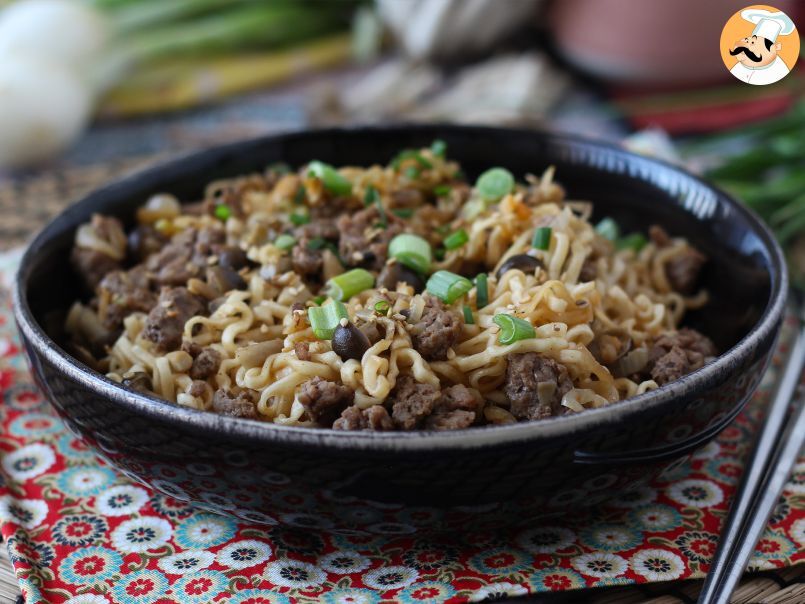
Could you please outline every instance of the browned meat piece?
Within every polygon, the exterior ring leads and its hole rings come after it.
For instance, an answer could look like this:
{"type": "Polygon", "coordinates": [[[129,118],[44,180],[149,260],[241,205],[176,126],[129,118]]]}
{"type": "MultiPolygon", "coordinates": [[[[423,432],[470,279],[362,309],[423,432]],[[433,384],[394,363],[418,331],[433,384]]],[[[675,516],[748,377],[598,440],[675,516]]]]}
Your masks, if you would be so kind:
{"type": "Polygon", "coordinates": [[[333,429],[340,430],[366,430],[389,431],[394,429],[394,424],[388,414],[387,410],[381,405],[375,405],[363,410],[356,405],[352,405],[344,410],[341,414],[340,418],[333,423],[333,429]]]}
{"type": "Polygon", "coordinates": [[[433,411],[440,396],[440,390],[432,385],[419,383],[410,375],[399,375],[392,396],[394,402],[392,408],[392,418],[396,427],[405,430],[411,430],[422,427],[425,420],[433,411]]]}
{"type": "Polygon", "coordinates": [[[649,353],[649,362],[645,370],[648,374],[643,377],[652,379],[660,385],[670,382],[701,367],[718,353],[711,340],[697,331],[689,328],[684,328],[676,332],[660,336],[654,343],[649,353]]]}
{"type": "Polygon", "coordinates": [[[372,206],[352,214],[342,214],[337,221],[337,227],[340,233],[339,252],[342,259],[347,266],[361,266],[378,271],[384,267],[388,253],[388,242],[403,231],[403,226],[400,220],[390,213],[386,215],[387,224],[385,228],[379,226],[380,217],[377,208],[372,206]]]}
{"type": "Polygon", "coordinates": [[[205,380],[213,376],[217,373],[221,363],[222,358],[220,353],[211,347],[207,347],[202,349],[198,355],[194,358],[193,363],[189,372],[190,377],[195,380],[205,380]]]}
{"type": "Polygon", "coordinates": [[[221,389],[217,389],[213,396],[212,407],[214,412],[231,417],[246,418],[253,419],[257,418],[257,412],[255,403],[257,399],[257,392],[251,390],[245,389],[236,394],[221,389]]]}
{"type": "Polygon", "coordinates": [[[560,414],[562,410],[561,403],[562,397],[574,386],[568,375],[566,367],[549,358],[533,352],[509,355],[504,391],[510,402],[510,412],[519,419],[537,420],[560,414]]]}
{"type": "Polygon", "coordinates": [[[672,288],[679,293],[687,295],[694,293],[697,285],[700,272],[707,260],[706,256],[693,247],[687,246],[677,255],[669,259],[665,267],[665,272],[672,288]]]}
{"type": "Polygon", "coordinates": [[[205,381],[201,380],[193,380],[190,387],[188,391],[189,394],[196,397],[200,397],[204,395],[207,390],[209,386],[205,381]]]}
{"type": "Polygon", "coordinates": [[[201,352],[203,350],[202,346],[190,340],[183,340],[181,346],[181,350],[188,353],[194,358],[198,356],[201,352]]]}
{"type": "Polygon", "coordinates": [[[291,258],[294,271],[305,277],[311,277],[316,276],[320,273],[323,266],[323,254],[321,249],[309,249],[309,239],[303,238],[293,247],[291,254],[291,258]]]}
{"type": "Polygon", "coordinates": [[[425,197],[422,192],[417,189],[403,189],[392,192],[390,203],[391,207],[396,208],[416,208],[422,205],[426,202],[425,197]]]}
{"type": "Polygon", "coordinates": [[[296,342],[294,345],[295,352],[298,359],[304,361],[311,361],[311,354],[309,348],[309,342],[296,342]]]}
{"type": "Polygon", "coordinates": [[[74,269],[80,276],[84,284],[89,290],[94,291],[96,287],[106,274],[120,268],[120,263],[116,260],[105,254],[99,251],[87,248],[74,247],[71,252],[71,263],[74,269]]]}
{"type": "Polygon", "coordinates": [[[184,285],[192,277],[204,278],[208,262],[208,258],[223,247],[225,240],[225,234],[222,228],[214,227],[206,227],[198,230],[190,228],[179,233],[157,253],[150,256],[145,265],[154,275],[160,285],[184,285]]]}
{"type": "Polygon", "coordinates": [[[298,395],[298,399],[311,419],[322,425],[331,425],[345,407],[353,403],[354,392],[348,387],[321,378],[317,376],[302,384],[298,395]]]}
{"type": "Polygon", "coordinates": [[[595,280],[597,277],[597,272],[596,261],[588,256],[583,263],[580,271],[579,280],[581,282],[587,282],[595,280]]]}
{"type": "Polygon", "coordinates": [[[159,252],[168,240],[167,238],[150,225],[139,225],[131,231],[128,237],[127,246],[128,255],[133,261],[141,262],[145,260],[152,254],[159,252]]]}
{"type": "Polygon", "coordinates": [[[649,237],[656,247],[661,248],[667,246],[672,240],[662,226],[654,224],[649,227],[649,237]]]}
{"type": "Polygon", "coordinates": [[[143,337],[154,342],[160,351],[168,351],[177,349],[182,343],[182,335],[185,323],[192,317],[204,313],[205,306],[200,299],[192,294],[184,287],[163,287],[156,305],[149,313],[143,332],[143,337]]]}
{"type": "Polygon", "coordinates": [[[339,237],[339,232],[335,222],[331,219],[321,219],[312,221],[308,224],[302,225],[294,229],[294,236],[298,239],[306,238],[309,239],[320,238],[331,241],[337,241],[339,237]]]}
{"type": "Polygon", "coordinates": [[[463,322],[457,314],[447,309],[441,301],[432,296],[425,296],[426,304],[420,320],[413,326],[412,333],[413,347],[427,360],[432,361],[445,360],[447,356],[447,351],[457,342],[462,330],[463,322]]]}
{"type": "Polygon", "coordinates": [[[149,312],[156,303],[157,295],[151,290],[152,282],[143,266],[139,265],[128,271],[117,270],[109,273],[105,276],[98,286],[99,305],[99,314],[106,328],[113,331],[121,328],[125,317],[134,312],[149,312]]]}
{"type": "Polygon", "coordinates": [[[462,385],[455,385],[442,390],[440,399],[435,410],[425,421],[425,428],[436,430],[447,430],[467,428],[474,423],[476,415],[484,401],[478,397],[469,389],[462,385]]]}

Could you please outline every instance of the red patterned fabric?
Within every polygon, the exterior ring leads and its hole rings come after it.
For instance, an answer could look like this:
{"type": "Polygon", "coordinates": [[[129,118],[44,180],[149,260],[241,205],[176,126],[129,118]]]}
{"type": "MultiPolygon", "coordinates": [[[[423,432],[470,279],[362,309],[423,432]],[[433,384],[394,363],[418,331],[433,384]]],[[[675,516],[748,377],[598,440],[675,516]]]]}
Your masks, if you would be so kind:
{"type": "MultiPolygon", "coordinates": [[[[26,601],[86,604],[208,603],[275,604],[294,602],[356,603],[395,602],[465,602],[550,591],[702,577],[707,570],[747,449],[769,392],[769,378],[746,411],[716,441],[650,485],[590,513],[574,515],[555,524],[492,534],[469,531],[459,540],[432,542],[413,536],[361,535],[329,535],[272,527],[254,527],[237,520],[194,509],[187,504],[150,491],[115,472],[66,429],[38,394],[27,372],[11,320],[6,293],[0,301],[0,421],[0,523],[26,601]]],[[[753,569],[780,567],[805,561],[805,459],[801,459],[752,561],[753,569]]]]}

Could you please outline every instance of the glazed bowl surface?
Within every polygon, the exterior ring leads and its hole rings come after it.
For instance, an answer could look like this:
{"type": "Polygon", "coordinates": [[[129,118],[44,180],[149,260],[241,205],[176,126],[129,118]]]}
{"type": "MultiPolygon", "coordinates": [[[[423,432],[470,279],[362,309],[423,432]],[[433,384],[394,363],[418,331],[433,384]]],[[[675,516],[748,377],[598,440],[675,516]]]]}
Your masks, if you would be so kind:
{"type": "Polygon", "coordinates": [[[682,169],[605,144],[556,134],[480,127],[407,125],[309,131],[270,136],[203,151],[135,174],[88,195],[40,231],[24,255],[16,280],[15,315],[36,381],[65,423],[126,475],[170,496],[257,523],[386,534],[487,528],[554,515],[600,502],[639,485],[681,461],[716,436],[737,415],[756,388],[768,364],[786,307],[787,277],[782,254],[769,230],[741,204],[682,169]],[[689,314],[685,323],[709,335],[723,353],[714,362],[666,386],[611,406],[537,422],[445,432],[344,432],[284,426],[222,416],[182,407],[125,388],[88,368],[62,349],[58,326],[70,304],[80,295],[68,258],[75,230],[95,212],[114,215],[131,225],[136,208],[154,193],[167,191],[186,201],[199,198],[207,181],[260,170],[278,160],[296,167],[316,158],[336,165],[386,163],[402,148],[427,146],[437,137],[447,142],[450,156],[460,162],[470,179],[494,164],[508,168],[519,178],[553,165],[570,198],[594,201],[595,217],[614,216],[628,233],[658,222],[674,235],[683,235],[711,258],[702,279],[712,298],[706,307],[689,314]]]}

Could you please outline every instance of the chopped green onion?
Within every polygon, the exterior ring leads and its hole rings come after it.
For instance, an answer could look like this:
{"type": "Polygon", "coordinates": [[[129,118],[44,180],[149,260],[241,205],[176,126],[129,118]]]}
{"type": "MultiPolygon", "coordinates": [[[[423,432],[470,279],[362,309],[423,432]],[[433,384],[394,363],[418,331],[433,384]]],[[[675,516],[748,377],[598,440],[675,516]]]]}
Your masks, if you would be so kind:
{"type": "Polygon", "coordinates": [[[432,274],[426,285],[426,290],[444,302],[451,304],[464,295],[472,288],[472,284],[470,280],[464,277],[445,270],[440,270],[432,274]]]}
{"type": "Polygon", "coordinates": [[[323,295],[313,297],[312,301],[316,304],[320,306],[327,298],[323,295]]]}
{"type": "Polygon", "coordinates": [[[319,179],[327,190],[337,195],[349,195],[352,191],[352,183],[342,175],[333,167],[320,161],[312,161],[308,166],[308,174],[313,176],[319,179]]]}
{"type": "Polygon", "coordinates": [[[535,230],[532,242],[532,247],[541,250],[549,250],[552,233],[552,227],[540,227],[535,230]]]}
{"type": "Polygon", "coordinates": [[[286,234],[281,234],[276,238],[274,242],[274,246],[280,249],[285,251],[289,250],[294,246],[296,242],[293,236],[286,234]]]}
{"type": "Polygon", "coordinates": [[[342,301],[350,299],[353,296],[367,289],[370,289],[374,284],[374,276],[363,268],[356,268],[332,278],[327,282],[326,287],[327,294],[335,300],[342,301]]]}
{"type": "Polygon", "coordinates": [[[308,318],[314,333],[318,339],[327,340],[332,339],[334,333],[341,320],[349,318],[347,310],[344,304],[339,301],[334,300],[330,303],[322,306],[310,307],[308,310],[308,318]]]}
{"type": "Polygon", "coordinates": [[[451,228],[449,224],[446,224],[436,227],[435,231],[440,235],[445,236],[449,234],[451,228]]]}
{"type": "Polygon", "coordinates": [[[419,168],[411,166],[406,169],[404,173],[407,178],[412,180],[418,178],[421,172],[419,168]]]}
{"type": "Polygon", "coordinates": [[[432,252],[430,244],[423,238],[412,234],[404,233],[394,237],[389,244],[389,256],[396,259],[404,265],[412,269],[421,273],[425,273],[429,270],[432,260],[432,252]]]}
{"type": "Polygon", "coordinates": [[[468,242],[469,238],[467,232],[463,229],[459,229],[447,237],[444,241],[444,247],[448,250],[453,250],[458,248],[462,246],[468,242]]]}
{"type": "Polygon", "coordinates": [[[306,190],[304,186],[300,184],[295,194],[293,201],[294,204],[299,205],[303,204],[306,196],[306,190]]]}
{"type": "Polygon", "coordinates": [[[465,305],[463,307],[464,320],[466,324],[473,324],[475,323],[473,314],[472,310],[469,306],[465,305]]]}
{"type": "Polygon", "coordinates": [[[439,157],[444,157],[446,154],[447,146],[446,142],[440,139],[437,139],[432,142],[430,149],[433,155],[439,157]]]}
{"type": "Polygon", "coordinates": [[[514,176],[507,170],[503,168],[493,168],[484,172],[478,179],[475,186],[478,192],[485,201],[496,202],[512,191],[515,184],[514,176]]]}
{"type": "Polygon", "coordinates": [[[307,211],[301,211],[292,213],[289,218],[294,225],[299,226],[309,223],[311,219],[307,211]]]}
{"type": "Polygon", "coordinates": [[[434,258],[439,261],[440,261],[444,260],[446,255],[446,251],[444,247],[440,247],[435,250],[434,251],[434,258]]]}
{"type": "Polygon", "coordinates": [[[376,188],[372,186],[368,186],[365,191],[363,201],[366,207],[370,206],[376,203],[379,198],[379,194],[376,188]]]}
{"type": "Polygon", "coordinates": [[[617,223],[611,217],[607,217],[603,219],[596,225],[595,230],[603,237],[611,241],[615,241],[619,237],[620,229],[617,223]]]}
{"type": "Polygon", "coordinates": [[[392,209],[392,213],[397,216],[404,219],[411,218],[414,214],[414,208],[400,208],[398,209],[392,209]]]}
{"type": "Polygon", "coordinates": [[[490,202],[480,197],[476,197],[471,199],[464,204],[461,210],[462,217],[467,220],[472,220],[488,209],[490,202]]]}
{"type": "Polygon", "coordinates": [[[314,237],[308,241],[307,249],[312,250],[318,250],[323,248],[327,246],[328,242],[324,238],[320,237],[314,237]]]}
{"type": "Polygon", "coordinates": [[[394,169],[399,168],[402,162],[409,159],[413,159],[422,167],[420,168],[429,169],[434,165],[417,151],[408,149],[401,152],[395,157],[391,164],[394,169]]]}
{"type": "Polygon", "coordinates": [[[286,174],[290,173],[291,169],[287,163],[283,162],[275,162],[267,166],[266,171],[281,174],[286,174]]]}
{"type": "Polygon", "coordinates": [[[232,213],[232,209],[228,205],[224,204],[219,204],[215,206],[214,213],[215,217],[224,222],[226,222],[232,213]]]}
{"type": "Polygon", "coordinates": [[[374,311],[382,315],[386,315],[391,307],[390,303],[385,300],[381,300],[374,304],[374,311]]]}
{"type": "Polygon", "coordinates": [[[476,276],[475,282],[476,284],[476,305],[479,310],[489,304],[488,296],[488,277],[486,273],[481,273],[476,276]]]}
{"type": "Polygon", "coordinates": [[[536,333],[534,328],[528,321],[506,314],[500,313],[493,316],[493,322],[498,325],[501,329],[498,335],[498,340],[500,344],[507,345],[522,340],[536,337],[536,333]]]}
{"type": "Polygon", "coordinates": [[[449,185],[439,185],[433,189],[433,194],[439,197],[444,197],[449,195],[452,189],[449,185]]]}
{"type": "Polygon", "coordinates": [[[643,249],[647,242],[645,236],[640,233],[634,233],[617,240],[615,243],[617,250],[631,249],[636,253],[643,249]]]}

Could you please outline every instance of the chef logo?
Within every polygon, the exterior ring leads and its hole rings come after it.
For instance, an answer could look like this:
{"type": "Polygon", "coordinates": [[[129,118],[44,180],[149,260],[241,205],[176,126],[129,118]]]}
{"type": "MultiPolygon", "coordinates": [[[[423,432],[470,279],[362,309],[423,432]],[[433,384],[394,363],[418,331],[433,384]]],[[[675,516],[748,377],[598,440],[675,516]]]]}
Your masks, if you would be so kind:
{"type": "Polygon", "coordinates": [[[753,5],[736,13],[729,19],[722,32],[720,45],[722,58],[726,66],[735,77],[743,82],[754,85],[765,85],[774,83],[785,77],[795,65],[799,52],[799,37],[793,21],[784,13],[770,6],[762,5],[753,5]]]}

